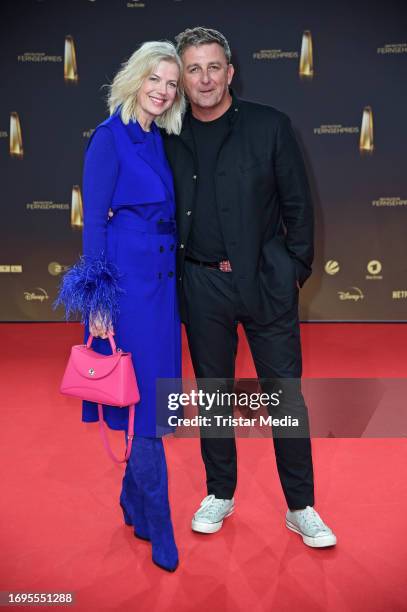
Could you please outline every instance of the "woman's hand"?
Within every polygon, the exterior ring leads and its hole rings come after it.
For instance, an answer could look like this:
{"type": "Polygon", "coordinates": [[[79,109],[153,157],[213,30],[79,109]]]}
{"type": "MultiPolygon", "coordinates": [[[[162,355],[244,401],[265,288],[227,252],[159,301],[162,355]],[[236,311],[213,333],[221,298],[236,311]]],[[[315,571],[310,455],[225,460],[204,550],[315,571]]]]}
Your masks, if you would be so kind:
{"type": "Polygon", "coordinates": [[[104,339],[108,338],[108,333],[114,334],[113,326],[111,322],[107,325],[100,319],[102,318],[98,315],[92,319],[89,323],[89,330],[92,336],[97,337],[104,339]]]}

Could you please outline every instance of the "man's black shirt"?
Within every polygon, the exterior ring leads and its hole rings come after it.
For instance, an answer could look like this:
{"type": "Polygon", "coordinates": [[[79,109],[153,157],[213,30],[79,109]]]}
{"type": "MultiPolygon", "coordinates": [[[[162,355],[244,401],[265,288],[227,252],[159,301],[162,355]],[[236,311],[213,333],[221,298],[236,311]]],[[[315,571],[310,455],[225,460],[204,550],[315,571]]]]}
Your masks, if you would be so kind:
{"type": "Polygon", "coordinates": [[[215,174],[218,154],[222,144],[230,129],[229,110],[216,120],[206,122],[200,121],[191,115],[190,119],[198,167],[198,181],[191,230],[187,246],[186,255],[204,261],[218,261],[227,259],[227,255],[218,214],[215,189],[215,174]]]}

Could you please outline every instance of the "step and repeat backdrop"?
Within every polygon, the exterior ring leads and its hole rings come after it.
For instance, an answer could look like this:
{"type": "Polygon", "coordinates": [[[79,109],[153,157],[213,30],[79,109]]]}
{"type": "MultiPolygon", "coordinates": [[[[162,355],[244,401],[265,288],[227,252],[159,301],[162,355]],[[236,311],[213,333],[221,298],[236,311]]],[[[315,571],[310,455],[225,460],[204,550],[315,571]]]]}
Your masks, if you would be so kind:
{"type": "Polygon", "coordinates": [[[181,29],[201,25],[221,30],[230,41],[236,70],[234,89],[240,97],[276,107],[290,116],[304,155],[313,192],[316,216],[316,255],[313,275],[301,291],[301,320],[308,321],[407,321],[407,2],[392,0],[368,2],[299,0],[238,0],[223,3],[216,0],[18,0],[1,2],[2,37],[0,42],[2,81],[0,104],[1,221],[0,226],[0,321],[63,321],[63,312],[51,309],[62,274],[81,254],[83,206],[81,181],[84,150],[95,126],[107,117],[105,85],[110,82],[122,63],[144,40],[172,39],[181,29]]]}

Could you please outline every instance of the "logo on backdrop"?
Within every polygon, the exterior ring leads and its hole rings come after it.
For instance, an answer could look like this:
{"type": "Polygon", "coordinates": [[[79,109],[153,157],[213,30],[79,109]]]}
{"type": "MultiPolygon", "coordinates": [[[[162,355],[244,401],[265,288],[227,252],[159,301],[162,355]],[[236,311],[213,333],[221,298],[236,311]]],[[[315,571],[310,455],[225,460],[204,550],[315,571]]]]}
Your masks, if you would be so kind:
{"type": "Polygon", "coordinates": [[[373,135],[373,115],[372,110],[370,106],[366,106],[363,111],[361,127],[359,144],[359,148],[361,153],[373,153],[374,148],[373,135]]]}
{"type": "Polygon", "coordinates": [[[82,133],[82,137],[85,138],[90,138],[93,132],[94,132],[94,128],[89,128],[91,129],[84,130],[82,133]]]}
{"type": "Polygon", "coordinates": [[[407,43],[398,43],[394,44],[386,44],[382,47],[378,47],[377,49],[377,53],[380,54],[386,55],[391,54],[396,54],[407,53],[407,43]]]}
{"type": "Polygon", "coordinates": [[[297,51],[277,49],[262,49],[253,53],[252,56],[254,60],[268,60],[291,59],[296,59],[300,58],[299,65],[299,74],[300,78],[306,78],[310,79],[314,76],[313,61],[313,53],[312,36],[310,30],[305,30],[303,33],[300,53],[297,51]]]}
{"type": "Polygon", "coordinates": [[[23,159],[24,154],[22,137],[22,133],[20,121],[19,117],[17,112],[11,112],[10,117],[10,129],[9,152],[11,157],[18,159],[23,159]]]}
{"type": "Polygon", "coordinates": [[[24,297],[26,301],[38,301],[42,303],[43,302],[49,299],[49,296],[45,289],[41,288],[42,287],[38,287],[31,291],[24,291],[24,297]]]}
{"type": "Polygon", "coordinates": [[[407,199],[402,199],[399,197],[382,197],[380,198],[372,201],[372,206],[377,207],[394,207],[407,206],[407,199]]]}
{"type": "Polygon", "coordinates": [[[359,133],[359,128],[356,126],[344,126],[341,124],[321,124],[320,126],[313,129],[314,134],[319,135],[333,135],[352,134],[359,133]]]}
{"type": "Polygon", "coordinates": [[[20,264],[0,264],[0,273],[22,273],[23,271],[23,266],[20,264]]]}
{"type": "Polygon", "coordinates": [[[26,203],[26,210],[39,210],[43,211],[54,210],[69,210],[70,207],[68,203],[61,203],[50,201],[35,201],[26,203]]]}
{"type": "Polygon", "coordinates": [[[82,229],[83,225],[83,207],[81,191],[79,185],[74,185],[72,189],[71,208],[71,227],[74,229],[82,229]]]}
{"type": "Polygon", "coordinates": [[[74,41],[72,36],[68,35],[65,38],[64,61],[64,80],[68,83],[72,83],[76,84],[79,79],[78,74],[76,54],[75,46],[74,41]]]}
{"type": "Polygon", "coordinates": [[[296,51],[284,51],[280,49],[262,49],[253,53],[252,58],[258,60],[265,60],[286,59],[296,59],[299,57],[299,53],[296,51]]]}
{"type": "Polygon", "coordinates": [[[129,0],[126,4],[126,7],[129,8],[145,8],[145,3],[140,1],[135,1],[129,2],[129,0]]]}
{"type": "Polygon", "coordinates": [[[370,106],[366,106],[363,111],[361,126],[360,131],[358,126],[344,126],[341,124],[322,124],[312,130],[315,135],[332,135],[355,134],[360,133],[359,142],[359,152],[369,154],[373,153],[374,148],[373,133],[373,114],[370,106]]]}
{"type": "Polygon", "coordinates": [[[26,52],[17,56],[17,61],[25,63],[27,62],[38,63],[45,63],[49,62],[54,63],[60,63],[63,59],[61,55],[49,55],[44,52],[26,52]]]}
{"type": "Polygon", "coordinates": [[[50,262],[48,266],[48,270],[49,274],[53,276],[57,276],[62,273],[67,271],[69,269],[69,265],[63,265],[57,262],[50,262]]]}
{"type": "Polygon", "coordinates": [[[340,271],[340,267],[339,263],[335,260],[328,260],[326,263],[324,268],[326,273],[330,275],[334,275],[338,273],[340,271]]]}
{"type": "Polygon", "coordinates": [[[407,299],[407,290],[393,290],[392,293],[392,299],[407,299]]]}
{"type": "Polygon", "coordinates": [[[299,70],[299,74],[301,78],[305,78],[312,79],[314,75],[313,62],[313,49],[311,32],[307,30],[303,33],[300,59],[299,70]]]}
{"type": "Polygon", "coordinates": [[[367,266],[367,270],[368,274],[366,275],[366,279],[371,280],[382,280],[383,276],[379,274],[382,270],[382,265],[380,261],[378,260],[372,260],[368,262],[367,266]]]}
{"type": "Polygon", "coordinates": [[[340,300],[343,301],[352,301],[357,302],[364,299],[364,295],[361,289],[357,287],[350,287],[350,288],[344,291],[338,291],[338,295],[340,300]]]}

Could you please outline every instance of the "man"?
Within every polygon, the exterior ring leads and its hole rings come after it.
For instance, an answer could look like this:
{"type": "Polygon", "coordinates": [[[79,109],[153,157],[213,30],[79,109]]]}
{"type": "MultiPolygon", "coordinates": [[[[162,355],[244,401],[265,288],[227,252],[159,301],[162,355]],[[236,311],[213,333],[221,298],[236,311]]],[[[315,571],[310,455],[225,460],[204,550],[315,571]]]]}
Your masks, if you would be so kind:
{"type": "MultiPolygon", "coordinates": [[[[174,175],[179,238],[178,253],[178,281],[181,316],[186,326],[190,351],[196,378],[234,378],[238,321],[244,326],[259,379],[291,379],[295,386],[289,405],[307,422],[307,411],[297,382],[301,376],[301,353],[298,313],[298,291],[310,274],[313,255],[313,215],[310,191],[302,158],[288,116],[271,107],[239,100],[229,88],[234,74],[228,42],[223,35],[215,30],[198,27],[186,30],[177,36],[177,48],[184,65],[183,82],[190,105],[180,135],[164,136],[167,155],[174,175]]],[[[313,470],[309,435],[298,437],[278,436],[272,431],[279,475],[288,507],[286,518],[287,527],[301,535],[305,543],[314,547],[332,546],[337,539],[314,509],[313,470]]],[[[223,520],[233,512],[237,473],[235,438],[201,437],[201,450],[206,470],[208,494],[192,519],[192,530],[204,533],[214,533],[222,527],[223,520]]]]}

